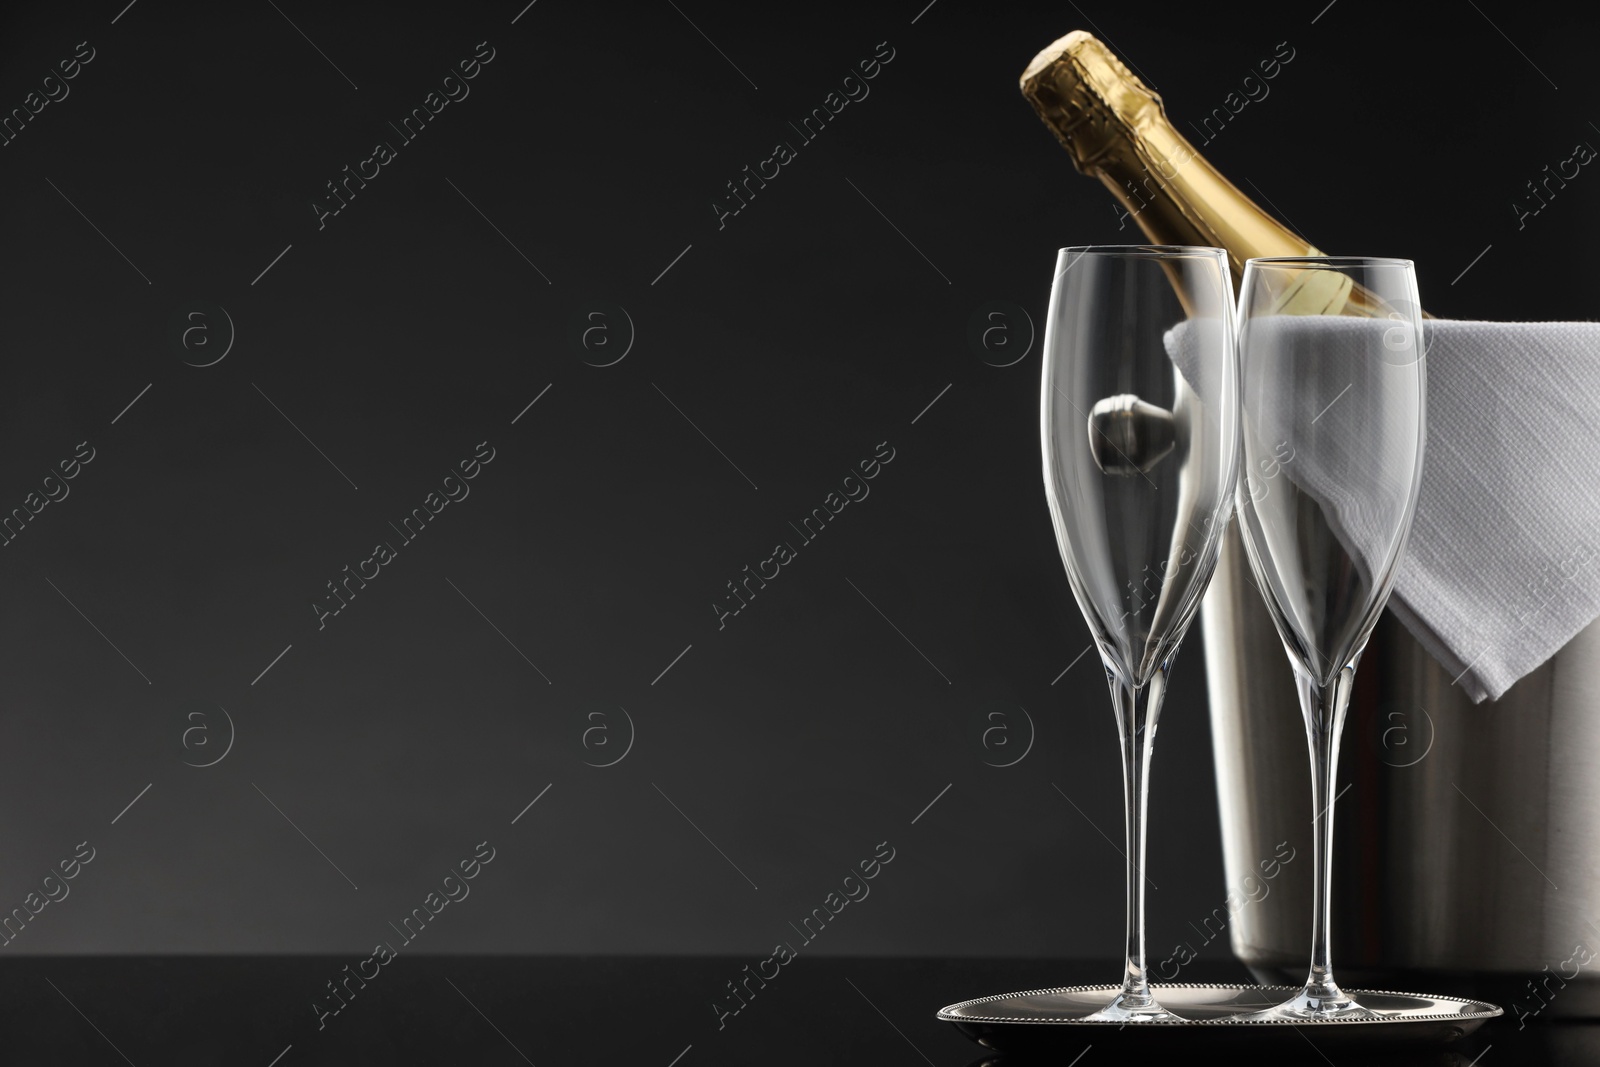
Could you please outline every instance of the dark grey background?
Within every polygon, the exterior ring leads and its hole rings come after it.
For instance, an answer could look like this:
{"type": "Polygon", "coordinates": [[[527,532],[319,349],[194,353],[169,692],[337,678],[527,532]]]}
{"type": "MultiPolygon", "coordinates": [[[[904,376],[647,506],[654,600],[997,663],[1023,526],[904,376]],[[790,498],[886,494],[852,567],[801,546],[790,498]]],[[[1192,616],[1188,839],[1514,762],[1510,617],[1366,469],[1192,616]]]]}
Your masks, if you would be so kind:
{"type": "MultiPolygon", "coordinates": [[[[1445,4],[1430,23],[1399,21],[1398,5],[898,4],[534,3],[432,6],[112,3],[10,11],[0,41],[0,108],[10,110],[85,39],[97,56],[0,156],[0,512],[20,503],[84,439],[97,457],[0,555],[0,913],[15,907],[84,839],[97,857],[9,952],[365,952],[481,840],[498,850],[469,899],[443,913],[414,951],[765,953],[883,840],[897,858],[809,952],[1113,957],[1121,948],[1120,794],[1109,700],[1054,546],[1041,486],[1035,413],[1039,352],[997,368],[968,345],[969,320],[990,300],[1020,305],[1038,328],[1057,246],[1129,239],[1102,188],[1079,176],[1016,90],[1033,53],[1072,28],[1095,28],[1160,89],[1180,130],[1210,111],[1285,40],[1296,57],[1202,152],[1328,251],[1412,256],[1434,314],[1498,319],[1591,317],[1599,180],[1586,170],[1519,231],[1512,200],[1582,140],[1599,146],[1591,34],[1556,5],[1445,4]],[[896,459],[753,603],[719,631],[712,603],[883,440],[896,459]],[[711,201],[885,40],[895,53],[869,88],[721,231],[711,201]],[[320,232],[309,203],[485,39],[496,59],[320,232]],[[309,605],[485,439],[497,458],[323,631],[309,605]],[[625,307],[637,339],[620,364],[590,367],[568,333],[595,300],[625,307]],[[200,305],[225,308],[237,335],[226,359],[173,345],[171,318],[200,305]]],[[[1179,660],[1153,777],[1151,962],[1224,901],[1198,633],[1179,660]]]]}

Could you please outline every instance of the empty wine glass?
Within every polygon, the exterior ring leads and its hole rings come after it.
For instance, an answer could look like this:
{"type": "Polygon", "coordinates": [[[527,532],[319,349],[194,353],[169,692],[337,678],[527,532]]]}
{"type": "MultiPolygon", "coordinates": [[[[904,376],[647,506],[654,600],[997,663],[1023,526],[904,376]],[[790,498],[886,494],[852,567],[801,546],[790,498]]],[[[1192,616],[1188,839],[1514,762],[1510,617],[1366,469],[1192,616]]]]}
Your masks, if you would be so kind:
{"type": "Polygon", "coordinates": [[[1226,252],[1215,248],[1150,245],[1069,247],[1059,252],[1045,335],[1041,403],[1041,431],[1047,500],[1071,587],[1098,647],[1111,690],[1122,752],[1127,867],[1125,972],[1120,993],[1090,1021],[1176,1021],[1153,997],[1146,971],[1144,932],[1145,807],[1153,742],[1170,666],[1213,572],[1232,505],[1239,437],[1233,300],[1226,252]]]}
{"type": "Polygon", "coordinates": [[[1423,456],[1425,389],[1421,315],[1412,263],[1408,260],[1331,257],[1249,259],[1241,287],[1239,357],[1242,392],[1242,476],[1237,491],[1241,533],[1248,557],[1294,671],[1309,741],[1314,819],[1314,919],[1310,974],[1296,997],[1251,1018],[1282,1020],[1376,1018],[1338,987],[1328,955],[1335,776],[1341,732],[1359,659],[1392,588],[1414,513],[1423,456]]]}

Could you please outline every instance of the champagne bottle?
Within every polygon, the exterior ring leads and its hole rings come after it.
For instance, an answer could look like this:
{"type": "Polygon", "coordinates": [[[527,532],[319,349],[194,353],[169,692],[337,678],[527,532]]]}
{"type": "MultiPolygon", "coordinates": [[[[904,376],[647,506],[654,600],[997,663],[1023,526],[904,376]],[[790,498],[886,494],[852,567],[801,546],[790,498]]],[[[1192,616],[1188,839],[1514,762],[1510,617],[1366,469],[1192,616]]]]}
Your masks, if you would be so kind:
{"type": "MultiPolygon", "coordinates": [[[[1220,247],[1227,250],[1236,287],[1248,258],[1270,256],[1316,256],[1324,254],[1269,215],[1215,170],[1169,122],[1158,95],[1147,87],[1093,35],[1075,30],[1041,51],[1021,74],[1021,91],[1069,153],[1080,173],[1099,178],[1153,243],[1220,247]]],[[[1371,314],[1379,312],[1375,301],[1339,272],[1312,270],[1297,275],[1293,284],[1275,297],[1278,311],[1287,314],[1371,314]]]]}

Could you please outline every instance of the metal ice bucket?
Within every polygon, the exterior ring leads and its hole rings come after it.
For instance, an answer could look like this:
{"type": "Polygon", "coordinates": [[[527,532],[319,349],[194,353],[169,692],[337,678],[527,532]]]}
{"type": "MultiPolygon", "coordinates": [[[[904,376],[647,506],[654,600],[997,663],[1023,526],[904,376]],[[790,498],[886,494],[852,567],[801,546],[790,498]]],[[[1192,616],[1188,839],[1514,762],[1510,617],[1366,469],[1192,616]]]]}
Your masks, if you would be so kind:
{"type": "MultiPolygon", "coordinates": [[[[1600,1016],[1600,797],[1600,624],[1592,624],[1497,701],[1475,705],[1397,619],[1385,612],[1360,663],[1336,781],[1333,964],[1343,986],[1488,996],[1514,1017],[1600,1016]]],[[[1312,903],[1312,819],[1305,731],[1286,653],[1251,577],[1236,526],[1228,534],[1202,616],[1233,952],[1264,982],[1300,985],[1309,962],[1312,903]],[[1282,841],[1296,851],[1268,883],[1260,874],[1282,841]]]]}

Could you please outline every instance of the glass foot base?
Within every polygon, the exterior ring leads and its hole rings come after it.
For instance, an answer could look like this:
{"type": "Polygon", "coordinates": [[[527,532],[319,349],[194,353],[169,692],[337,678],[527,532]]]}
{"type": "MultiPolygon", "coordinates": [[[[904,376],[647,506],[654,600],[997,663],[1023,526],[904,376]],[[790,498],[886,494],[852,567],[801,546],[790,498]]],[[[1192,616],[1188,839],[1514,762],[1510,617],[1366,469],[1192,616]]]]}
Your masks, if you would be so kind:
{"type": "Polygon", "coordinates": [[[1361,1005],[1352,997],[1336,987],[1322,990],[1304,989],[1293,998],[1270,1008],[1240,1016],[1239,1021],[1346,1021],[1377,1020],[1383,1017],[1361,1005]]]}
{"type": "Polygon", "coordinates": [[[1166,1023],[1186,1021],[1182,1017],[1172,1014],[1155,1001],[1152,995],[1147,994],[1140,996],[1122,992],[1110,1004],[1084,1017],[1083,1021],[1090,1022],[1147,1023],[1153,1022],[1166,1023]]]}

